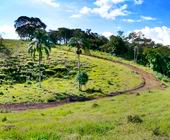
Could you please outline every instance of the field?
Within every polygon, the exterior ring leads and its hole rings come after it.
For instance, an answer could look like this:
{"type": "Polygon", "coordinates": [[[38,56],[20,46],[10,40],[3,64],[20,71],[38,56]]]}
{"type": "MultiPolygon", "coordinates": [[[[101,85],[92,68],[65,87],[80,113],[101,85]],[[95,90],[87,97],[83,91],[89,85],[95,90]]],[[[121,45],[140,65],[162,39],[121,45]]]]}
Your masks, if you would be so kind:
{"type": "MultiPolygon", "coordinates": [[[[169,110],[170,104],[170,83],[164,81],[164,88],[158,88],[146,90],[137,90],[123,95],[112,97],[107,97],[91,101],[70,103],[51,108],[20,111],[11,110],[3,108],[0,109],[0,140],[154,140],[166,140],[170,139],[170,108],[169,110]]],[[[44,68],[44,79],[42,83],[42,89],[38,89],[38,84],[36,78],[34,80],[26,79],[26,82],[15,83],[15,79],[10,79],[10,73],[7,82],[2,81],[0,88],[0,104],[21,103],[47,103],[65,99],[71,95],[72,96],[80,97],[81,96],[93,98],[105,96],[111,92],[116,91],[130,89],[138,85],[143,81],[142,77],[127,66],[105,60],[84,55],[81,56],[82,70],[86,70],[88,72],[90,79],[87,85],[83,87],[83,91],[79,92],[77,88],[77,83],[75,80],[77,69],[77,58],[74,52],[71,52],[75,49],[69,49],[66,47],[58,46],[52,49],[51,53],[50,60],[44,60],[42,67],[44,68]]],[[[28,65],[33,65],[31,73],[37,72],[36,64],[27,53],[26,44],[21,41],[17,41],[7,40],[1,54],[1,75],[3,75],[4,69],[9,68],[4,66],[4,61],[8,60],[12,62],[12,68],[18,65],[28,68],[26,69],[22,69],[20,75],[30,73],[28,65]],[[9,58],[6,58],[3,54],[7,52],[11,50],[9,58]],[[17,62],[13,60],[17,58],[17,62]]],[[[120,61],[137,67],[148,72],[155,73],[149,69],[139,66],[131,62],[120,59],[103,53],[91,52],[91,54],[112,60],[120,61]]],[[[150,77],[152,82],[157,80],[150,77]]]]}
{"type": "MultiPolygon", "coordinates": [[[[9,69],[18,69],[18,67],[24,67],[20,72],[16,78],[27,75],[26,83],[13,83],[14,79],[9,79],[7,83],[3,83],[0,87],[0,91],[2,92],[0,96],[0,103],[21,103],[50,102],[66,98],[70,95],[85,96],[91,98],[100,96],[104,96],[110,92],[124,90],[132,88],[139,85],[142,81],[141,77],[137,74],[126,67],[122,65],[117,64],[107,61],[99,59],[86,56],[81,57],[82,70],[87,71],[90,79],[86,86],[84,87],[82,92],[79,93],[76,80],[77,66],[77,57],[75,53],[63,50],[61,46],[52,49],[51,52],[50,60],[46,60],[44,57],[44,65],[42,66],[45,70],[44,71],[44,75],[45,77],[42,83],[42,89],[39,88],[36,80],[32,82],[29,75],[36,72],[34,77],[38,78],[36,62],[33,62],[31,58],[27,53],[27,46],[23,42],[7,41],[4,45],[8,48],[12,48],[10,58],[6,59],[2,61],[2,65],[1,72],[5,71],[9,71],[8,76],[12,73],[9,69]],[[8,66],[4,67],[4,64],[8,60],[8,66]],[[12,62],[12,66],[8,67],[12,62]]],[[[16,75],[16,73],[12,72],[16,75]]]]}
{"type": "Polygon", "coordinates": [[[102,99],[94,101],[78,103],[70,104],[54,108],[49,109],[37,110],[32,110],[20,112],[8,112],[4,113],[1,110],[0,119],[0,138],[3,140],[55,140],[96,140],[108,140],[112,139],[116,140],[132,140],[155,139],[169,139],[170,133],[170,126],[169,122],[170,116],[169,112],[170,102],[169,87],[164,91],[157,91],[143,92],[139,95],[135,94],[131,95],[123,95],[115,97],[102,99]],[[128,120],[128,116],[138,116],[132,121],[128,120]],[[164,102],[162,105],[162,100],[164,102]]]}

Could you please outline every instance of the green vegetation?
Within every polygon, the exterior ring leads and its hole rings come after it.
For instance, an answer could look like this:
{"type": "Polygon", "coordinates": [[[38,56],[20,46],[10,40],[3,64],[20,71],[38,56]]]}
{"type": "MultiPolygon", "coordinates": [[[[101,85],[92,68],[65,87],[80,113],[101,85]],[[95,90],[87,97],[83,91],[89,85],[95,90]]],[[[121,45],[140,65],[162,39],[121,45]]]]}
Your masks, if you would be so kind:
{"type": "MultiPolygon", "coordinates": [[[[81,48],[82,50],[82,46],[84,46],[84,45],[81,39],[73,37],[74,38],[71,38],[69,42],[69,46],[74,47],[76,47],[77,51],[76,49],[76,53],[78,58],[78,65],[77,63],[78,69],[78,76],[80,76],[81,71],[81,67],[80,56],[82,52],[81,48]]],[[[81,89],[81,85],[80,80],[78,80],[79,86],[79,92],[81,89]]]]}
{"type": "MultiPolygon", "coordinates": [[[[130,33],[126,38],[120,30],[117,36],[113,35],[108,39],[88,29],[84,31],[80,29],[75,29],[61,28],[52,31],[46,32],[46,25],[38,18],[22,16],[15,21],[15,30],[23,41],[11,40],[3,40],[0,35],[0,103],[2,108],[0,110],[0,140],[96,140],[119,140],[170,139],[170,113],[169,109],[170,103],[170,97],[169,93],[170,89],[170,81],[168,77],[170,76],[170,49],[166,46],[154,43],[151,39],[147,39],[140,33],[130,33]],[[14,111],[16,103],[31,103],[31,105],[36,105],[33,103],[51,103],[49,102],[64,101],[65,105],[52,108],[21,111],[19,112],[14,111]],[[115,91],[125,91],[143,84],[145,81],[145,85],[142,89],[148,89],[148,91],[142,91],[136,90],[136,93],[113,97],[100,99],[101,97],[105,97],[115,91]],[[149,74],[125,64],[121,66],[121,62],[129,63],[155,74],[157,78],[162,80],[165,89],[150,89],[150,87],[160,87],[160,83],[149,74]],[[75,103],[66,104],[66,100],[67,101],[78,101],[75,103]],[[116,64],[108,60],[120,60],[116,64]],[[9,110],[7,106],[14,107],[14,110],[9,110]],[[43,59],[46,53],[48,59],[43,59]],[[51,48],[51,56],[48,55],[51,48]],[[92,101],[87,101],[90,99],[97,99],[92,101]],[[74,48],[67,47],[68,44],[74,48]],[[55,44],[52,49],[51,44],[55,44]],[[28,44],[31,44],[27,50],[28,44]],[[88,102],[77,102],[79,101],[86,101],[88,102]],[[31,53],[32,57],[27,53],[31,53]],[[36,61],[40,62],[37,65],[36,61]],[[137,65],[142,64],[142,66],[137,65]]],[[[37,104],[37,106],[45,105],[49,106],[53,104],[37,104]]],[[[22,104],[17,104],[23,107],[22,104]]]]}
{"type": "Polygon", "coordinates": [[[88,74],[85,72],[83,71],[79,73],[76,78],[79,83],[81,88],[80,88],[82,91],[82,86],[85,86],[87,84],[89,77],[88,79],[88,74]]]}
{"type": "Polygon", "coordinates": [[[152,39],[145,38],[145,36],[140,32],[137,33],[133,32],[126,36],[123,35],[123,31],[118,31],[118,35],[112,35],[109,39],[109,40],[101,35],[92,32],[89,29],[85,31],[78,29],[59,28],[55,31],[50,31],[49,33],[52,41],[56,44],[63,44],[67,45],[67,41],[71,39],[73,37],[77,37],[83,40],[83,45],[84,43],[83,49],[87,52],[89,52],[89,49],[92,50],[110,53],[111,55],[118,56],[125,59],[129,60],[133,60],[137,63],[151,68],[155,71],[162,74],[167,76],[170,77],[170,63],[169,65],[170,59],[169,57],[170,53],[170,48],[167,46],[163,46],[165,45],[155,43],[152,39]]]}
{"type": "Polygon", "coordinates": [[[140,84],[142,80],[139,75],[133,72],[129,69],[124,66],[107,61],[89,57],[87,56],[81,56],[81,70],[86,71],[89,77],[89,81],[86,85],[86,90],[81,92],[78,90],[76,82],[77,66],[77,59],[75,53],[70,52],[62,50],[62,47],[53,48],[49,60],[44,59],[43,64],[41,67],[43,73],[42,90],[37,86],[38,78],[37,80],[38,69],[37,65],[27,53],[26,44],[21,41],[16,41],[8,40],[4,42],[4,46],[12,53],[6,58],[2,56],[1,63],[1,76],[4,76],[0,88],[1,93],[0,98],[0,103],[9,103],[32,102],[51,102],[57,100],[64,99],[68,97],[73,95],[84,96],[90,98],[100,96],[104,96],[110,92],[132,88],[140,84]]]}
{"type": "Polygon", "coordinates": [[[21,112],[5,112],[0,113],[0,120],[2,120],[0,123],[0,138],[4,140],[8,139],[17,140],[29,140],[31,139],[36,140],[41,139],[54,140],[68,140],[70,139],[75,140],[79,139],[88,140],[108,140],[112,139],[117,140],[126,139],[124,140],[157,139],[170,139],[170,131],[169,122],[170,116],[169,111],[170,101],[169,87],[164,91],[155,91],[145,92],[138,94],[127,95],[123,95],[115,97],[102,99],[95,101],[86,102],[70,104],[62,106],[49,109],[37,110],[32,110],[21,112]]]}

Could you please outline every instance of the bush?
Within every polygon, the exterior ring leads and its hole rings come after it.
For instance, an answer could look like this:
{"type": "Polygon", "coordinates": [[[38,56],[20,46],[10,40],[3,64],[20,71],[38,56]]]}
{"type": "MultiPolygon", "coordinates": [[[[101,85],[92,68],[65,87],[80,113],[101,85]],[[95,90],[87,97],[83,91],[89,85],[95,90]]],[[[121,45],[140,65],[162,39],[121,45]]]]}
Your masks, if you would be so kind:
{"type": "Polygon", "coordinates": [[[2,92],[0,92],[0,95],[4,95],[4,93],[2,92]]]}
{"type": "Polygon", "coordinates": [[[153,135],[158,136],[161,134],[160,129],[161,128],[156,128],[152,130],[153,135]]]}
{"type": "Polygon", "coordinates": [[[136,115],[132,116],[133,115],[129,115],[128,117],[127,115],[127,119],[129,123],[142,123],[143,121],[140,116],[136,115]]]}
{"type": "Polygon", "coordinates": [[[87,89],[86,91],[87,93],[92,94],[98,92],[99,93],[103,93],[101,89],[102,88],[96,89],[94,87],[90,89],[87,89]]]}
{"type": "Polygon", "coordinates": [[[86,85],[87,81],[88,83],[89,78],[87,73],[85,72],[80,72],[77,76],[77,78],[76,78],[80,85],[86,85]]]}
{"type": "Polygon", "coordinates": [[[49,103],[57,101],[56,100],[56,98],[55,97],[51,97],[47,99],[48,104],[49,103]]]}
{"type": "Polygon", "coordinates": [[[96,103],[95,103],[91,106],[94,108],[98,107],[100,105],[96,103]]]}
{"type": "Polygon", "coordinates": [[[10,113],[12,111],[5,109],[0,109],[0,113],[10,113]]]}
{"type": "Polygon", "coordinates": [[[6,75],[4,74],[0,74],[0,79],[5,79],[6,75]]]}
{"type": "Polygon", "coordinates": [[[68,72],[67,68],[64,66],[59,66],[61,65],[55,67],[54,66],[53,71],[58,72],[62,72],[60,73],[67,72],[68,72]]]}
{"type": "Polygon", "coordinates": [[[7,117],[3,117],[2,119],[2,123],[3,122],[7,121],[7,117]]]}
{"type": "Polygon", "coordinates": [[[55,73],[55,71],[53,70],[47,69],[46,71],[45,69],[45,74],[49,76],[53,76],[55,73]]]}

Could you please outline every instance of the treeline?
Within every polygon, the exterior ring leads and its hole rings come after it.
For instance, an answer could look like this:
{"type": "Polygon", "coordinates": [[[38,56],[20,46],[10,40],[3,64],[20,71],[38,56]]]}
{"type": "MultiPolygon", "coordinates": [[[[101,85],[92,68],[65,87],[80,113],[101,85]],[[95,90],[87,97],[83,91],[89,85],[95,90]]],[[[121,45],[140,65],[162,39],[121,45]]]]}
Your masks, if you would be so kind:
{"type": "Polygon", "coordinates": [[[67,45],[67,44],[72,37],[80,38],[84,41],[83,45],[84,49],[98,50],[104,52],[110,53],[117,56],[122,57],[126,59],[133,60],[140,64],[151,67],[153,70],[170,77],[170,48],[161,44],[156,43],[150,39],[145,38],[145,36],[140,32],[136,33],[134,32],[125,37],[122,31],[118,31],[117,35],[113,35],[108,39],[105,37],[96,33],[91,32],[91,30],[89,29],[85,31],[78,29],[58,28],[58,30],[54,31],[50,31],[49,34],[52,41],[56,44],[63,44],[67,45]]]}
{"type": "Polygon", "coordinates": [[[53,43],[58,44],[63,44],[67,45],[69,41],[72,37],[78,38],[82,40],[84,49],[88,49],[99,50],[100,48],[100,46],[102,46],[108,42],[109,40],[104,36],[100,35],[96,33],[91,32],[91,29],[86,29],[88,30],[84,31],[81,29],[72,29],[66,28],[62,27],[64,28],[59,28],[56,30],[50,30],[49,33],[50,38],[53,43]]]}
{"type": "MultiPolygon", "coordinates": [[[[54,44],[67,45],[70,39],[73,38],[77,38],[81,40],[82,44],[82,48],[86,50],[96,50],[109,53],[126,59],[133,60],[140,64],[151,67],[153,70],[158,72],[169,77],[170,77],[170,48],[161,44],[156,44],[153,40],[146,38],[145,37],[141,32],[136,33],[134,32],[130,33],[128,36],[124,36],[124,35],[123,31],[118,31],[117,35],[113,35],[108,39],[102,35],[93,32],[89,29],[85,30],[85,31],[81,29],[72,29],[66,28],[62,27],[64,28],[59,28],[55,30],[51,30],[47,32],[47,33],[49,37],[49,42],[53,43],[54,44]]],[[[34,33],[36,29],[41,29],[45,30],[46,29],[46,25],[38,18],[31,18],[23,16],[21,16],[15,21],[15,25],[16,31],[21,38],[25,39],[30,38],[34,38],[33,32],[34,33]]]]}

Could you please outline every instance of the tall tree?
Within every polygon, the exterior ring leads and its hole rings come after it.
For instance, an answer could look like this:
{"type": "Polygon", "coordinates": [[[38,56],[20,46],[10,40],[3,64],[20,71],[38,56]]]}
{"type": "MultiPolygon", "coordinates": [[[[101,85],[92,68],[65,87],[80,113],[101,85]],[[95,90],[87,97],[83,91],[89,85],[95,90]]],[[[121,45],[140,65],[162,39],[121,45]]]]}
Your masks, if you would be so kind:
{"type": "Polygon", "coordinates": [[[28,51],[35,60],[36,55],[36,51],[38,53],[38,57],[39,73],[39,86],[41,89],[41,79],[42,81],[41,76],[42,78],[41,66],[43,55],[43,53],[44,51],[47,56],[47,58],[49,57],[50,49],[51,49],[51,45],[52,45],[49,39],[48,33],[44,30],[43,29],[39,29],[35,31],[34,39],[32,39],[32,41],[29,45],[28,51]]]}
{"type": "MultiPolygon", "coordinates": [[[[78,75],[80,75],[80,64],[81,66],[80,61],[80,54],[82,53],[82,49],[81,51],[83,44],[83,43],[81,39],[80,38],[72,37],[69,42],[69,46],[76,47],[77,48],[76,52],[78,59],[78,75]]],[[[78,81],[79,83],[79,90],[81,90],[81,85],[80,81],[78,81]]]]}
{"type": "Polygon", "coordinates": [[[64,43],[64,44],[68,45],[67,44],[69,40],[72,36],[72,31],[70,29],[62,27],[63,28],[58,28],[58,33],[61,39],[64,43]]]}
{"type": "Polygon", "coordinates": [[[14,26],[16,30],[16,31],[20,37],[20,38],[25,39],[30,39],[31,41],[30,45],[29,43],[28,51],[35,60],[36,54],[36,52],[38,52],[38,56],[39,74],[39,85],[41,88],[41,78],[42,74],[41,70],[41,66],[43,54],[43,52],[45,52],[48,58],[50,50],[51,42],[49,38],[48,33],[45,31],[46,27],[45,23],[44,23],[38,18],[30,17],[32,18],[25,16],[20,16],[15,22],[14,26]]]}
{"type": "Polygon", "coordinates": [[[125,43],[121,37],[120,36],[116,36],[112,35],[110,38],[110,40],[107,44],[103,45],[102,50],[109,53],[119,55],[123,55],[127,53],[127,47],[125,43]]]}
{"type": "Polygon", "coordinates": [[[43,23],[40,19],[35,17],[30,17],[32,18],[25,16],[20,16],[16,21],[15,19],[15,23],[14,26],[16,30],[16,31],[20,37],[20,38],[25,39],[30,39],[34,38],[34,34],[37,29],[46,29],[46,27],[45,23],[43,23]]]}
{"type": "Polygon", "coordinates": [[[59,31],[55,30],[50,30],[48,34],[49,34],[50,40],[55,44],[59,44],[57,43],[61,42],[61,38],[59,34],[59,31]]]}

